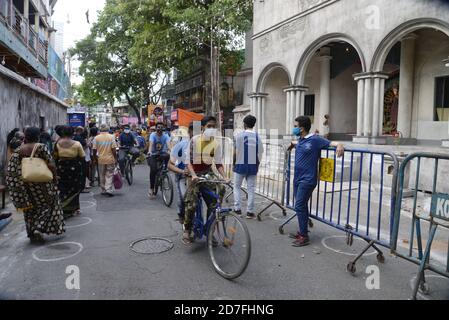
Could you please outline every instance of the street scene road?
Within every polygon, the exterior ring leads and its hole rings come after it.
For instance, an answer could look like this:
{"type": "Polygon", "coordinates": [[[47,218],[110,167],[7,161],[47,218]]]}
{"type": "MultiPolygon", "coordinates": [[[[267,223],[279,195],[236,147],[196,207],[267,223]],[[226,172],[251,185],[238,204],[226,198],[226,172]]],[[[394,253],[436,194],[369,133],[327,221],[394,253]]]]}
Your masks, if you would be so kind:
{"type": "MultiPolygon", "coordinates": [[[[248,221],[252,242],[252,257],[247,271],[236,281],[228,281],[216,274],[209,259],[205,242],[198,242],[189,247],[180,242],[182,231],[174,209],[166,208],[160,198],[151,201],[147,198],[148,186],[148,167],[143,165],[137,167],[135,183],[132,187],[126,186],[113,198],[104,198],[95,187],[90,194],[83,194],[81,199],[82,215],[68,220],[66,235],[61,238],[54,237],[44,246],[31,245],[26,235],[20,214],[16,214],[12,223],[0,234],[0,275],[1,299],[163,299],[204,299],[217,300],[240,299],[256,300],[273,299],[363,299],[374,300],[409,299],[412,281],[418,267],[389,255],[387,250],[383,250],[386,256],[386,264],[378,264],[374,251],[370,251],[358,262],[356,275],[352,275],[346,271],[346,266],[352,256],[363,248],[363,242],[355,239],[353,247],[346,246],[345,234],[316,222],[312,231],[312,245],[304,248],[291,247],[291,240],[277,232],[282,215],[274,208],[265,215],[262,222],[255,220],[248,221]],[[147,237],[165,238],[173,244],[173,248],[166,252],[154,255],[138,254],[129,249],[132,242],[147,237]],[[80,274],[80,290],[68,290],[65,283],[72,272],[66,273],[68,266],[78,266],[80,274]],[[379,289],[368,290],[366,283],[372,271],[369,266],[378,266],[380,273],[379,289]]],[[[428,279],[432,295],[424,298],[449,299],[448,280],[432,275],[428,279]]],[[[286,231],[296,231],[295,222],[286,227],[286,231]]],[[[259,197],[256,202],[261,206],[265,199],[259,197]]]]}

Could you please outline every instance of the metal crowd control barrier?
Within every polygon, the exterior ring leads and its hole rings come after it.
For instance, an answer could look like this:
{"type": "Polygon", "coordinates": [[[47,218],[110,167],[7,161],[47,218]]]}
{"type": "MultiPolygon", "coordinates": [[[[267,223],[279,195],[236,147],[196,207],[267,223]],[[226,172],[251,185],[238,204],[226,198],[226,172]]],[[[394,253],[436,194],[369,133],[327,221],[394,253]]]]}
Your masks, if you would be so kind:
{"type": "Polygon", "coordinates": [[[416,299],[419,289],[426,295],[429,290],[426,283],[425,270],[430,270],[449,279],[449,246],[448,242],[449,218],[449,184],[447,179],[449,171],[449,155],[424,153],[416,153],[407,157],[401,165],[399,173],[399,182],[398,197],[396,205],[394,227],[392,238],[392,252],[398,256],[419,265],[419,269],[413,288],[412,299],[416,299]],[[407,172],[412,173],[408,183],[411,187],[413,195],[408,201],[412,203],[411,215],[404,211],[403,199],[405,202],[404,191],[407,187],[407,172]],[[436,253],[435,247],[432,252],[432,246],[439,242],[439,247],[446,250],[446,256],[442,259],[446,261],[441,263],[431,260],[431,254],[436,253]],[[402,236],[406,236],[407,250],[400,248],[400,240],[402,236]],[[423,167],[434,175],[432,179],[426,178],[422,173],[423,167]],[[425,223],[430,225],[427,232],[420,227],[425,223]],[[437,234],[438,226],[440,231],[446,231],[446,234],[437,234]]]}
{"type": "Polygon", "coordinates": [[[285,156],[286,150],[285,146],[266,142],[264,145],[264,151],[259,168],[259,173],[257,179],[256,190],[256,194],[270,201],[270,203],[263,208],[257,215],[257,219],[261,222],[263,213],[273,206],[277,206],[282,212],[283,216],[287,216],[287,209],[284,204],[285,194],[285,165],[286,167],[285,156]]]}
{"type": "MultiPolygon", "coordinates": [[[[287,210],[284,205],[285,191],[285,156],[286,148],[281,145],[274,144],[267,142],[263,142],[264,152],[260,163],[255,192],[258,195],[270,201],[257,215],[258,220],[261,221],[263,213],[267,211],[270,207],[275,206],[280,208],[285,217],[287,213],[287,210]]],[[[225,173],[226,178],[233,179],[234,142],[232,139],[225,137],[215,137],[216,141],[220,141],[221,148],[223,153],[221,158],[225,173]]],[[[233,194],[233,190],[230,190],[228,194],[224,197],[227,202],[233,194]]],[[[247,190],[244,185],[242,189],[247,198],[248,196],[247,190]]]]}
{"type": "MultiPolygon", "coordinates": [[[[352,273],[356,273],[356,263],[372,246],[377,252],[377,259],[381,264],[385,261],[384,255],[377,245],[389,248],[397,193],[397,175],[399,167],[398,159],[394,154],[386,152],[352,149],[346,149],[343,158],[337,158],[335,149],[331,148],[322,151],[322,159],[320,163],[320,175],[317,187],[312,195],[309,206],[309,213],[311,218],[342,231],[346,232],[348,245],[352,246],[354,236],[362,239],[368,243],[362,252],[352,261],[347,265],[347,270],[352,273]]],[[[286,156],[287,167],[286,172],[286,194],[285,203],[288,208],[294,210],[295,205],[294,182],[294,173],[292,169],[294,165],[294,155],[289,151],[286,156]]],[[[296,214],[283,223],[279,228],[280,233],[284,235],[284,227],[295,218],[296,214]]]]}

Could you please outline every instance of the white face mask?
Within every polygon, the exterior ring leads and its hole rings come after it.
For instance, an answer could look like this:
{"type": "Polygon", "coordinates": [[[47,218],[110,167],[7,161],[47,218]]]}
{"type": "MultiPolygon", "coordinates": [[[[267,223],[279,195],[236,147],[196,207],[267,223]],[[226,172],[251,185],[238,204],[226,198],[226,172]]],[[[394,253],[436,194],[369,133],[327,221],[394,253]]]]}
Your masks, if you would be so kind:
{"type": "Polygon", "coordinates": [[[205,130],[203,136],[204,134],[204,137],[209,139],[213,137],[218,136],[218,130],[213,128],[210,128],[205,130]]]}
{"type": "Polygon", "coordinates": [[[127,134],[131,133],[130,132],[130,131],[131,130],[127,129],[123,131],[127,134]]]}

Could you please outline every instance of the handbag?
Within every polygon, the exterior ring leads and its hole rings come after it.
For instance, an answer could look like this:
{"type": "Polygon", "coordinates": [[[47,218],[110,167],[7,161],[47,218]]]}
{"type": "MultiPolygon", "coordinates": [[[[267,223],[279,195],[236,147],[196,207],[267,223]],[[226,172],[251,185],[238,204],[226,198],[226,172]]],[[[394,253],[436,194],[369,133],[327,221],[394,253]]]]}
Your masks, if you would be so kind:
{"type": "Polygon", "coordinates": [[[123,186],[123,180],[120,169],[119,168],[115,168],[113,176],[113,183],[114,187],[116,190],[120,190],[123,186]]]}
{"type": "Polygon", "coordinates": [[[48,167],[44,159],[34,157],[37,149],[40,145],[36,144],[33,149],[31,156],[28,158],[22,158],[22,181],[29,183],[47,183],[53,181],[53,174],[48,167]]]}

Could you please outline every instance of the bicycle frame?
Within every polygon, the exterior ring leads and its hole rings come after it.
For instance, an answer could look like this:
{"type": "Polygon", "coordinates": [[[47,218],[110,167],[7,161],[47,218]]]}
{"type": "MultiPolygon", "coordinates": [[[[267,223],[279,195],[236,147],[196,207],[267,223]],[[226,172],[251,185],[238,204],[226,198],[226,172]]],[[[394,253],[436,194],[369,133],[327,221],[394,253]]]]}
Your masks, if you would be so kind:
{"type": "Polygon", "coordinates": [[[211,191],[204,187],[200,187],[199,198],[197,205],[195,217],[193,223],[193,228],[196,238],[200,240],[205,236],[207,236],[210,227],[215,221],[217,217],[217,212],[219,215],[233,211],[231,209],[223,210],[221,206],[219,197],[216,193],[211,191]],[[203,203],[203,193],[204,193],[213,198],[217,201],[217,206],[210,215],[207,220],[205,224],[202,213],[203,203]]]}

